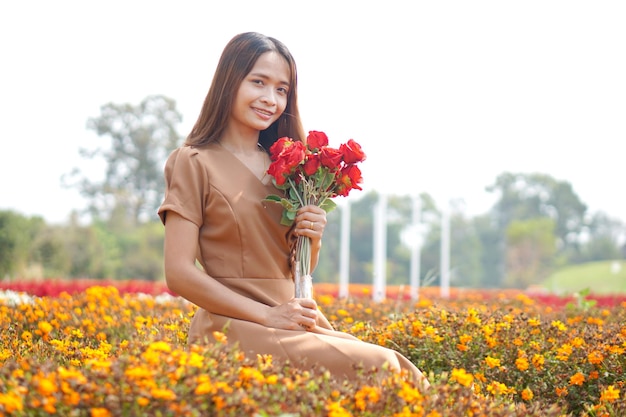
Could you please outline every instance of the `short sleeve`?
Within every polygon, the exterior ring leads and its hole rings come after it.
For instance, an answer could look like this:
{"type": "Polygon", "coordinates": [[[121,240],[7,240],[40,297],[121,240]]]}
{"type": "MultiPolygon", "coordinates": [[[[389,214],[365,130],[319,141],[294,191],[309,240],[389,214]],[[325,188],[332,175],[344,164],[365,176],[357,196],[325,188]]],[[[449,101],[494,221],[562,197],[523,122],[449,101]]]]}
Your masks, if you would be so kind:
{"type": "Polygon", "coordinates": [[[173,151],[168,158],[164,167],[165,187],[164,201],[157,211],[161,221],[165,224],[167,211],[174,211],[184,218],[192,222],[200,228],[202,224],[205,202],[208,195],[208,178],[196,149],[189,147],[182,147],[173,151]]]}

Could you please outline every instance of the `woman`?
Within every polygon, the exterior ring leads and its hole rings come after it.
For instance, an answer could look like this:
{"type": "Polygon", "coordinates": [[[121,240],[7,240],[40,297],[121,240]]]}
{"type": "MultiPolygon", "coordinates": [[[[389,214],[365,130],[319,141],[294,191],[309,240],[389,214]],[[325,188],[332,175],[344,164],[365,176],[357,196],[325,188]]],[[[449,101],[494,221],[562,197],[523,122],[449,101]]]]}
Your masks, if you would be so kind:
{"type": "Polygon", "coordinates": [[[351,335],[335,331],[312,299],[295,299],[290,264],[291,243],[297,235],[310,237],[312,244],[311,271],[316,266],[326,221],[325,211],[314,205],[300,208],[292,229],[280,224],[282,206],[262,201],[269,194],[278,193],[267,173],[270,161],[267,149],[280,137],[287,136],[300,141],[305,139],[297,105],[297,80],[296,65],[288,49],[278,40],[256,33],[244,33],[234,37],[224,49],[199,117],[184,145],[171,154],[165,166],[166,192],[159,214],[165,226],[164,256],[166,281],[170,289],[199,307],[192,321],[189,332],[189,343],[205,343],[214,331],[226,331],[229,342],[236,342],[246,354],[267,354],[305,366],[320,364],[339,378],[355,378],[360,366],[381,368],[386,361],[395,370],[405,369],[412,376],[427,384],[420,371],[407,359],[395,351],[361,341],[351,335]]]}

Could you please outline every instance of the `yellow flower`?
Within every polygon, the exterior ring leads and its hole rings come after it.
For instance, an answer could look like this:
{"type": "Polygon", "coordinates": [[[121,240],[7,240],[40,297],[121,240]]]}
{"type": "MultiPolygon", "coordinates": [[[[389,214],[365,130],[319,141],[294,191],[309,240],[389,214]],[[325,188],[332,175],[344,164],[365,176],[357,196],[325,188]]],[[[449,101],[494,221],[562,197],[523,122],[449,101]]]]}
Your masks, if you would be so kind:
{"type": "Polygon", "coordinates": [[[463,369],[456,369],[456,368],[452,370],[451,374],[451,378],[461,385],[468,387],[473,383],[474,378],[472,374],[468,373],[463,369]]]}
{"type": "Polygon", "coordinates": [[[557,349],[557,354],[556,358],[562,361],[566,361],[570,358],[569,357],[573,350],[571,345],[570,345],[566,343],[561,346],[561,347],[557,349]]]}
{"type": "Polygon", "coordinates": [[[493,369],[493,368],[501,366],[501,363],[499,359],[491,357],[492,356],[487,356],[485,360],[486,363],[489,368],[493,369]]]}
{"type": "Polygon", "coordinates": [[[167,342],[161,341],[156,341],[158,342],[153,342],[149,345],[149,349],[154,351],[158,351],[167,353],[171,352],[171,347],[167,342]]]}
{"type": "Polygon", "coordinates": [[[477,315],[479,314],[477,310],[473,308],[468,308],[467,322],[472,324],[481,325],[481,320],[479,316],[477,315]]]}
{"type": "Polygon", "coordinates": [[[559,320],[554,320],[556,321],[552,321],[551,325],[556,328],[560,331],[565,331],[567,330],[567,326],[559,320]]]}
{"type": "Polygon", "coordinates": [[[23,401],[21,396],[13,391],[9,391],[9,392],[5,394],[0,392],[0,405],[5,412],[12,413],[18,411],[23,411],[23,401]]]}
{"type": "Polygon", "coordinates": [[[495,381],[492,381],[487,387],[487,391],[491,393],[493,395],[500,395],[508,393],[509,389],[508,388],[505,384],[495,381]]]}
{"type": "Polygon", "coordinates": [[[172,390],[163,388],[156,388],[156,387],[151,389],[150,393],[152,397],[156,399],[169,400],[174,400],[176,399],[176,395],[172,390]]]}
{"type": "Polygon", "coordinates": [[[403,399],[408,403],[411,404],[419,400],[420,401],[424,398],[417,388],[405,382],[402,382],[402,390],[399,392],[398,396],[403,399]]]}
{"type": "Polygon", "coordinates": [[[535,354],[534,356],[533,354],[532,361],[533,365],[537,370],[541,370],[543,367],[545,360],[544,356],[540,354],[535,354]]]}
{"type": "Polygon", "coordinates": [[[620,390],[619,389],[615,389],[613,385],[609,385],[606,389],[602,391],[600,399],[600,401],[604,401],[611,402],[615,401],[619,399],[620,390]]]}
{"type": "Polygon", "coordinates": [[[575,373],[570,379],[569,384],[572,385],[577,385],[581,386],[585,380],[585,378],[583,374],[579,372],[575,373]]]}
{"type": "Polygon", "coordinates": [[[326,409],[328,413],[327,416],[330,417],[352,417],[351,413],[341,406],[340,402],[336,401],[332,401],[326,404],[326,409]]]}
{"type": "Polygon", "coordinates": [[[47,335],[48,334],[52,331],[53,327],[51,324],[45,321],[40,321],[42,322],[38,322],[38,328],[43,335],[47,335]]]}

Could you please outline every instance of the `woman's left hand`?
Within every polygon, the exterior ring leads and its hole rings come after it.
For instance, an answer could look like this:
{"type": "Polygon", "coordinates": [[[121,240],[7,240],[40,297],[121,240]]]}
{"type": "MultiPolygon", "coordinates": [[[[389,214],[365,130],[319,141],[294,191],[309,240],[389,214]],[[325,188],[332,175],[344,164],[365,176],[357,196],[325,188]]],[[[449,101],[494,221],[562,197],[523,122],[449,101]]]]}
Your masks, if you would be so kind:
{"type": "Polygon", "coordinates": [[[307,205],[299,209],[295,221],[295,226],[294,233],[300,236],[305,236],[315,240],[321,239],[327,222],[326,213],[322,208],[314,205],[307,205]]]}

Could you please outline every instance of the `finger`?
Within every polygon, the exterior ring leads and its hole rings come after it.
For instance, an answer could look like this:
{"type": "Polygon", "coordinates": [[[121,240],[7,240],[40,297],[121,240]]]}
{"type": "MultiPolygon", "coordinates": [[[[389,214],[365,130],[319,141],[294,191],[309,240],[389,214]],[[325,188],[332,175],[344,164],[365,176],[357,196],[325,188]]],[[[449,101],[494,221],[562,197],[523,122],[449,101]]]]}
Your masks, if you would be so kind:
{"type": "Polygon", "coordinates": [[[295,300],[299,303],[301,307],[308,309],[317,311],[317,304],[315,300],[307,298],[296,298],[295,300]]]}

